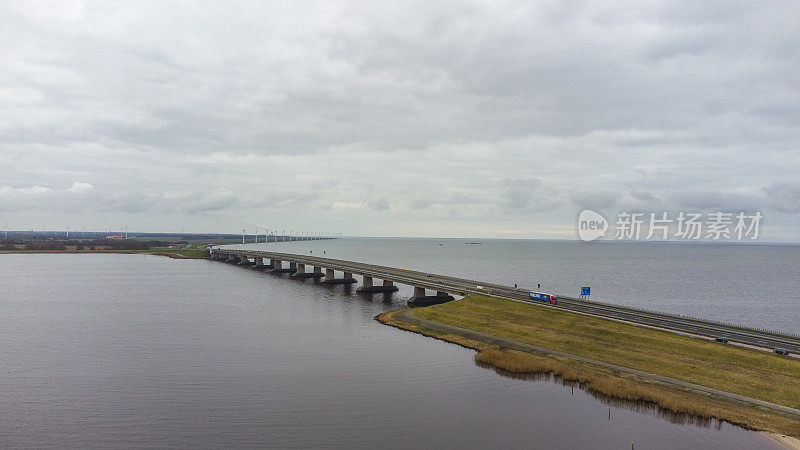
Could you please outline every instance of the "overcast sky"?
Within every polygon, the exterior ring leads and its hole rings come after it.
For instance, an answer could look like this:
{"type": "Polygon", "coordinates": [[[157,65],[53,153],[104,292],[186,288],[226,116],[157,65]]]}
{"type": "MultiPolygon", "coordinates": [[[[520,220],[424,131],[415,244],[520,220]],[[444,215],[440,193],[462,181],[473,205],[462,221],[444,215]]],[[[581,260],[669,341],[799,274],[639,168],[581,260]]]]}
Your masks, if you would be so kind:
{"type": "Polygon", "coordinates": [[[619,211],[762,211],[762,240],[800,242],[800,41],[800,7],[796,1],[742,2],[635,1],[627,2],[429,2],[70,2],[2,1],[0,9],[0,222],[12,229],[122,229],[156,231],[236,232],[252,226],[373,236],[575,238],[575,217],[586,207],[613,218],[619,211]]]}

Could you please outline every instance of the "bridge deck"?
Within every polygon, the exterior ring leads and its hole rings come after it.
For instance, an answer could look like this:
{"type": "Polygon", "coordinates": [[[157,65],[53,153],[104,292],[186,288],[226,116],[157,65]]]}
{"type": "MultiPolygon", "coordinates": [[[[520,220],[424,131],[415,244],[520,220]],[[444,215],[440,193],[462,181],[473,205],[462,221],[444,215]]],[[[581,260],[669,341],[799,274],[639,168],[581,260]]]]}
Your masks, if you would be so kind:
{"type": "Polygon", "coordinates": [[[472,294],[483,294],[526,303],[621,321],[710,337],[726,337],[731,341],[766,348],[783,347],[794,353],[800,353],[800,337],[783,335],[722,324],[712,323],[694,319],[640,310],[619,306],[560,297],[557,305],[540,302],[533,302],[528,299],[528,290],[473,280],[404,269],[344,260],[269,251],[213,249],[214,255],[233,255],[253,258],[276,259],[337,270],[433,290],[463,295],[472,294]]]}

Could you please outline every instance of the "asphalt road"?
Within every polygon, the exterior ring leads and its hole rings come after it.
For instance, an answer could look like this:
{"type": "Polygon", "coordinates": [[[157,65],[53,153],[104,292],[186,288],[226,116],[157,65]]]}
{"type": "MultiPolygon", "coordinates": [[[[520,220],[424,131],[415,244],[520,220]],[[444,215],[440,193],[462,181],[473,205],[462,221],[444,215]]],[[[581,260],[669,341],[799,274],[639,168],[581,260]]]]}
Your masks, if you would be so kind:
{"type": "Polygon", "coordinates": [[[574,299],[558,296],[558,305],[553,305],[528,299],[528,288],[516,288],[486,282],[351,261],[276,252],[214,249],[215,255],[235,255],[250,258],[259,257],[267,259],[272,258],[353,273],[437,291],[460,295],[483,294],[533,304],[543,307],[558,309],[660,328],[714,338],[725,337],[734,342],[770,349],[778,347],[784,348],[793,353],[800,354],[800,337],[788,336],[722,324],[712,323],[694,319],[600,303],[574,299]]]}

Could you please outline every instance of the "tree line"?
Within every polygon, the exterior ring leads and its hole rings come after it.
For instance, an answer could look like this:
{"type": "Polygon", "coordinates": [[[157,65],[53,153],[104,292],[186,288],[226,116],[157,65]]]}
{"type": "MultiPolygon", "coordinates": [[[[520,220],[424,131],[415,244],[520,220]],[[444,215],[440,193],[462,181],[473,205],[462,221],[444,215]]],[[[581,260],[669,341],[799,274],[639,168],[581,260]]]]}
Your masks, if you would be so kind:
{"type": "Polygon", "coordinates": [[[153,247],[165,247],[171,244],[168,242],[153,240],[148,241],[128,239],[93,239],[91,240],[58,240],[36,241],[5,241],[0,244],[0,250],[19,250],[18,245],[24,245],[23,250],[58,251],[65,251],[69,247],[73,247],[79,250],[94,250],[98,248],[104,248],[112,250],[147,250],[153,247]]]}

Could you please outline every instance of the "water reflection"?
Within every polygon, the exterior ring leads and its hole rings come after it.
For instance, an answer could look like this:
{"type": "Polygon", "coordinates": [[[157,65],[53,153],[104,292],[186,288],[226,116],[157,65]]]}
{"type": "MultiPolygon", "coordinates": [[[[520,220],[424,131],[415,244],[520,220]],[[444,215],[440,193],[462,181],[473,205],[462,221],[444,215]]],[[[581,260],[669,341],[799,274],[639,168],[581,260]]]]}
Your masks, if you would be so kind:
{"type": "Polygon", "coordinates": [[[475,364],[482,368],[493,371],[503,377],[519,380],[538,382],[550,382],[573,388],[577,387],[592,397],[609,406],[635,412],[653,415],[666,420],[673,424],[684,425],[689,425],[720,430],[725,422],[718,419],[679,412],[664,408],[653,402],[628,400],[606,395],[590,388],[587,384],[583,384],[572,380],[565,380],[561,375],[556,375],[551,372],[527,373],[516,373],[476,360],[475,364]]]}
{"type": "Polygon", "coordinates": [[[0,365],[5,368],[0,380],[0,447],[241,447],[532,448],[627,448],[632,442],[658,448],[770,448],[761,435],[731,426],[715,429],[673,424],[652,415],[616,408],[608,420],[608,405],[578,389],[571,396],[568,388],[554,383],[533,383],[505,378],[475,366],[472,350],[379,324],[373,317],[385,311],[403,308],[411,292],[404,287],[394,295],[367,297],[355,293],[355,286],[334,286],[208,261],[179,260],[139,255],[0,255],[0,337],[3,343],[0,365]]]}

